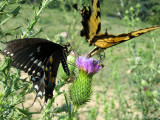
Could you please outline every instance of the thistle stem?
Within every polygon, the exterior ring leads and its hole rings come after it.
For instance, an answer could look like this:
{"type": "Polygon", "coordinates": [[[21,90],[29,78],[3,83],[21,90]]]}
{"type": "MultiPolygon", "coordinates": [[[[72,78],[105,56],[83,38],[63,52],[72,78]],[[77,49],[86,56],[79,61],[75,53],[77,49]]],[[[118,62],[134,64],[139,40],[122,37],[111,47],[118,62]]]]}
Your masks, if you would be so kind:
{"type": "Polygon", "coordinates": [[[72,118],[73,118],[78,109],[78,107],[79,106],[75,105],[72,112],[72,118]]]}
{"type": "Polygon", "coordinates": [[[69,120],[72,120],[72,115],[71,110],[69,106],[67,96],[65,92],[64,91],[64,95],[67,107],[68,114],[69,120]]]}
{"type": "Polygon", "coordinates": [[[26,30],[24,34],[21,38],[24,38],[31,30],[37,22],[38,20],[38,18],[43,9],[49,4],[50,0],[43,0],[42,2],[42,6],[41,7],[37,13],[35,12],[34,18],[32,20],[29,25],[28,25],[26,30]]]}

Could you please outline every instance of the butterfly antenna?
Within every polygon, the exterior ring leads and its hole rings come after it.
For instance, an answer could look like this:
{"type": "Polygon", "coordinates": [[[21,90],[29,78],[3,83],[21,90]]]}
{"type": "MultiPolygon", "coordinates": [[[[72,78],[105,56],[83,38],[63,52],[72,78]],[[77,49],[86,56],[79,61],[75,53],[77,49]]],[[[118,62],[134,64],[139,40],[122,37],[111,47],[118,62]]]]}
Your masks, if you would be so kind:
{"type": "Polygon", "coordinates": [[[101,54],[97,54],[97,56],[101,59],[99,60],[101,64],[104,60],[105,58],[105,52],[103,50],[103,55],[101,54]]]}
{"type": "Polygon", "coordinates": [[[98,47],[96,47],[86,55],[88,56],[86,57],[90,58],[95,55],[97,55],[101,53],[103,50],[104,52],[104,50],[98,47]]]}

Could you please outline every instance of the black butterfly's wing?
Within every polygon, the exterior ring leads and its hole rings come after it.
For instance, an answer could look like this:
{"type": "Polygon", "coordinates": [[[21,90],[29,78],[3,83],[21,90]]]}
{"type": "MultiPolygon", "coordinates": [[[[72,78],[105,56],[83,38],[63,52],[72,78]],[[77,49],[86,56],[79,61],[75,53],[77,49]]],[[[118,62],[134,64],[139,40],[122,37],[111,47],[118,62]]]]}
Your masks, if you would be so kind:
{"type": "Polygon", "coordinates": [[[36,96],[35,101],[37,97],[40,97],[42,99],[44,95],[45,97],[45,84],[44,77],[45,79],[45,74],[43,74],[43,77],[39,78],[38,78],[31,76],[31,80],[33,83],[33,87],[36,93],[36,96]]]}
{"type": "Polygon", "coordinates": [[[55,87],[57,73],[59,65],[61,60],[62,52],[63,51],[59,50],[57,51],[50,56],[50,58],[49,58],[45,68],[45,86],[46,84],[45,89],[45,101],[47,102],[48,99],[53,97],[53,91],[55,87]]]}
{"type": "Polygon", "coordinates": [[[66,62],[67,58],[63,54],[65,53],[60,50],[62,49],[58,50],[52,54],[48,60],[44,70],[44,74],[42,78],[38,78],[32,77],[31,79],[33,82],[34,90],[36,91],[37,95],[36,97],[40,97],[42,99],[44,95],[45,97],[45,101],[47,102],[50,97],[50,100],[53,96],[53,91],[55,87],[57,72],[58,72],[58,68],[61,61],[63,68],[67,75],[71,74],[70,73],[68,68],[67,61],[66,62]]]}
{"type": "Polygon", "coordinates": [[[61,62],[62,50],[60,50],[62,49],[58,50],[51,55],[48,60],[44,69],[44,74],[42,78],[38,78],[32,77],[31,80],[33,81],[34,87],[35,92],[36,90],[37,96],[35,97],[40,97],[42,99],[44,95],[45,97],[45,101],[47,102],[50,97],[50,100],[53,96],[53,91],[55,87],[57,73],[60,62],[61,62]]]}
{"type": "Polygon", "coordinates": [[[67,75],[69,75],[70,74],[67,63],[67,54],[66,49],[61,50],[60,48],[59,50],[58,50],[52,54],[48,60],[48,61],[45,68],[45,101],[47,102],[50,97],[50,100],[53,96],[53,91],[55,87],[57,72],[58,72],[58,68],[61,61],[63,68],[67,75]]]}
{"type": "Polygon", "coordinates": [[[70,75],[70,71],[68,67],[67,61],[67,57],[69,53],[68,48],[67,50],[67,46],[64,46],[63,53],[62,51],[61,61],[63,69],[68,76],[70,75]]]}
{"type": "Polygon", "coordinates": [[[29,75],[42,77],[43,76],[42,72],[43,73],[44,66],[48,60],[48,59],[53,53],[54,52],[59,49],[63,49],[63,46],[57,44],[44,39],[36,38],[27,38],[23,39],[19,39],[8,42],[5,49],[1,53],[12,58],[13,59],[12,64],[12,66],[18,69],[24,70],[23,71],[28,73],[29,75]]]}
{"type": "MultiPolygon", "coordinates": [[[[31,81],[33,81],[35,91],[36,91],[38,97],[44,98],[43,97],[46,91],[44,91],[44,86],[46,85],[44,81],[45,77],[45,69],[49,59],[51,55],[55,56],[56,57],[60,52],[61,56],[61,59],[57,58],[58,62],[56,61],[54,61],[54,63],[52,67],[57,72],[53,72],[54,77],[56,77],[58,68],[57,65],[57,63],[59,67],[59,63],[62,62],[63,64],[66,63],[66,58],[67,56],[65,52],[66,52],[63,46],[57,44],[44,39],[36,38],[28,38],[24,39],[20,39],[11,41],[7,43],[6,48],[1,53],[12,58],[13,59],[12,63],[12,67],[13,66],[26,72],[30,75],[31,75],[31,81]]],[[[67,64],[64,66],[63,67],[65,72],[69,75],[69,70],[67,64]]]]}

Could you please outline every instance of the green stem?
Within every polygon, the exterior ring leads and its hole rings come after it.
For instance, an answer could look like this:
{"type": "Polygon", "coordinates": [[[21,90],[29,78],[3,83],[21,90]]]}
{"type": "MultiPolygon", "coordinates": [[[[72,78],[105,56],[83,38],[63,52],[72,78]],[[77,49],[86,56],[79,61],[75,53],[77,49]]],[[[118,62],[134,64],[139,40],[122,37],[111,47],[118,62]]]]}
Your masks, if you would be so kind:
{"type": "Polygon", "coordinates": [[[48,2],[52,2],[49,0],[43,0],[42,3],[42,5],[38,12],[36,13],[35,14],[33,19],[28,26],[23,36],[21,37],[23,38],[28,34],[37,22],[38,20],[38,18],[43,9],[50,3],[48,2]]]}
{"type": "Polygon", "coordinates": [[[65,100],[66,102],[67,108],[69,119],[70,120],[72,120],[72,115],[71,110],[69,106],[67,96],[65,92],[64,93],[65,100]]]}
{"type": "Polygon", "coordinates": [[[10,16],[4,20],[0,23],[0,27],[1,26],[7,22],[11,17],[12,19],[12,16],[10,16]]]}
{"type": "Polygon", "coordinates": [[[73,118],[78,109],[78,107],[79,106],[75,105],[72,112],[72,118],[73,118]]]}

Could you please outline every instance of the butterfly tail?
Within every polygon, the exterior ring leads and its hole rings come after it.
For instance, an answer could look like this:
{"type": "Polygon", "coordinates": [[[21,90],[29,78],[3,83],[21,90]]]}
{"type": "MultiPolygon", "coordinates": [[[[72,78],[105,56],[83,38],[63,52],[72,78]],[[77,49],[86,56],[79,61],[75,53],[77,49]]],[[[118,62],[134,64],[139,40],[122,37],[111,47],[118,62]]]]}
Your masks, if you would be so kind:
{"type": "Polygon", "coordinates": [[[44,90],[45,86],[45,82],[44,81],[45,76],[44,74],[42,78],[38,78],[31,76],[31,80],[33,83],[33,87],[36,93],[36,97],[40,97],[42,99],[45,94],[45,88],[44,90]]]}
{"type": "Polygon", "coordinates": [[[133,38],[137,37],[144,34],[155,30],[160,28],[160,24],[159,26],[155,26],[141,29],[134,31],[131,32],[127,34],[120,34],[116,37],[118,38],[120,39],[117,39],[118,41],[119,42],[132,39],[133,38]]]}

